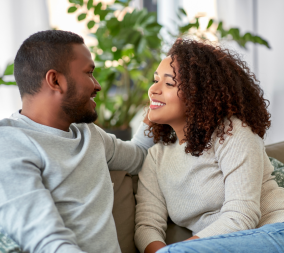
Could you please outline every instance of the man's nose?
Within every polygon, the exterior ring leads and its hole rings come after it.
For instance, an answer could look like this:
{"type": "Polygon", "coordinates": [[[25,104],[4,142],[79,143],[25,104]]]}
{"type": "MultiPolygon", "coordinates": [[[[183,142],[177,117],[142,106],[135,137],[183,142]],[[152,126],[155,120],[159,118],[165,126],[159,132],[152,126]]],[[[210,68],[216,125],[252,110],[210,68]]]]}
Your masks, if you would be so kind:
{"type": "Polygon", "coordinates": [[[101,87],[97,80],[94,78],[95,88],[95,90],[100,91],[101,89],[101,87]]]}

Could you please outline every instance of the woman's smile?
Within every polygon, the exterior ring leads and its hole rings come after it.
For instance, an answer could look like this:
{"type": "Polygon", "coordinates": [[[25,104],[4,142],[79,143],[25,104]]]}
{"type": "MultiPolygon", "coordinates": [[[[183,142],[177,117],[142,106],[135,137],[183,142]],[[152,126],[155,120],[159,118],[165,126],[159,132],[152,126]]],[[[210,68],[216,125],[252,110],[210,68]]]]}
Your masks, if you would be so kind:
{"type": "Polygon", "coordinates": [[[150,109],[158,109],[166,105],[166,104],[160,101],[154,99],[150,99],[150,109]]]}

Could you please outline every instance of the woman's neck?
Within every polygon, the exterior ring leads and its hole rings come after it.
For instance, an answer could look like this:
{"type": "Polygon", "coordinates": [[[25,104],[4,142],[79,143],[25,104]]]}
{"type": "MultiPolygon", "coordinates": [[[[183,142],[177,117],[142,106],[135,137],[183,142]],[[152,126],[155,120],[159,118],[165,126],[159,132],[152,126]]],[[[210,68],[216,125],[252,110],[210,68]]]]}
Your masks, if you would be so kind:
{"type": "Polygon", "coordinates": [[[185,124],[178,124],[176,125],[171,125],[175,132],[179,141],[179,143],[180,145],[186,141],[185,139],[185,135],[184,130],[185,124]]]}

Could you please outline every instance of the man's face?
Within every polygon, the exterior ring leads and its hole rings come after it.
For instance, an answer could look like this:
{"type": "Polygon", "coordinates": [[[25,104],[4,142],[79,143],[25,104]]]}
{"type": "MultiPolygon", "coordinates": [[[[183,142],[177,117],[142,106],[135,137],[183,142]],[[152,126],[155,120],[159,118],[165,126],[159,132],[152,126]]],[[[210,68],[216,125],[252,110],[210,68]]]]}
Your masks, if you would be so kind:
{"type": "Polygon", "coordinates": [[[97,91],[102,90],[99,84],[92,74],[95,66],[90,53],[86,46],[83,44],[76,44],[71,47],[75,56],[75,60],[71,61],[69,65],[69,74],[66,78],[68,85],[68,89],[62,102],[62,109],[72,122],[79,123],[91,123],[97,119],[97,114],[95,110],[96,104],[93,99],[96,95],[97,91]]]}

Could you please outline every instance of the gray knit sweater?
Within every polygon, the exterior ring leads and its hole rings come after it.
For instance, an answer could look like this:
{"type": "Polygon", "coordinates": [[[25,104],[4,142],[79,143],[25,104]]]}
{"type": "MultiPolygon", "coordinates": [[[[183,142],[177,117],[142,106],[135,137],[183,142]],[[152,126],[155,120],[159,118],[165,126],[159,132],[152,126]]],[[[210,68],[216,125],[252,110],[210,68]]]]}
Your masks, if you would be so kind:
{"type": "Polygon", "coordinates": [[[233,127],[232,136],[225,136],[225,142],[220,144],[215,132],[212,137],[212,148],[198,158],[184,152],[186,143],[179,146],[179,142],[166,146],[158,144],[149,149],[148,154],[139,176],[138,191],[136,197],[137,201],[136,214],[136,225],[135,242],[142,253],[148,244],[154,241],[164,241],[168,215],[178,225],[187,228],[200,238],[229,233],[236,231],[251,229],[262,226],[269,223],[284,222],[284,189],[279,187],[271,175],[273,168],[265,151],[263,140],[257,135],[253,133],[249,127],[244,127],[239,119],[233,118],[233,127]]]}
{"type": "Polygon", "coordinates": [[[10,119],[0,120],[0,225],[22,248],[24,252],[65,253],[86,252],[91,253],[100,252],[115,253],[120,252],[114,220],[112,215],[113,201],[113,187],[110,177],[109,170],[126,170],[130,173],[136,174],[142,165],[148,149],[152,144],[152,140],[144,136],[144,130],[142,126],[132,141],[124,142],[105,132],[94,124],[72,124],[67,132],[39,124],[16,112],[10,119]]]}

